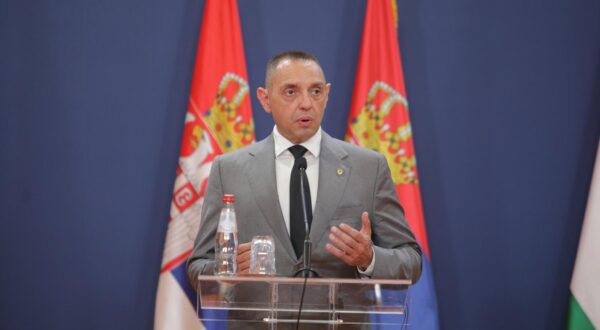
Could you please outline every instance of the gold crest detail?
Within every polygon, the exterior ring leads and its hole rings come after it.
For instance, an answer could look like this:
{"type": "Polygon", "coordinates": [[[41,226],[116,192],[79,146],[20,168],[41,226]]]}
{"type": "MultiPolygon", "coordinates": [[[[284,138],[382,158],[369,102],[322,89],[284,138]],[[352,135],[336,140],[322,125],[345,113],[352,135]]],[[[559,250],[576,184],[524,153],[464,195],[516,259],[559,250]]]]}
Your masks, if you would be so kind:
{"type": "Polygon", "coordinates": [[[367,99],[360,112],[351,122],[350,127],[352,135],[345,136],[347,140],[355,140],[361,145],[381,153],[385,155],[395,184],[418,184],[418,179],[414,149],[412,141],[412,134],[406,98],[386,83],[377,80],[370,88],[367,99]]]}
{"type": "Polygon", "coordinates": [[[213,134],[223,153],[237,149],[252,142],[255,136],[252,118],[244,118],[238,111],[240,106],[248,94],[249,87],[247,82],[241,77],[232,73],[227,73],[223,77],[219,85],[217,95],[210,108],[206,113],[204,117],[207,125],[209,129],[213,134]]]}

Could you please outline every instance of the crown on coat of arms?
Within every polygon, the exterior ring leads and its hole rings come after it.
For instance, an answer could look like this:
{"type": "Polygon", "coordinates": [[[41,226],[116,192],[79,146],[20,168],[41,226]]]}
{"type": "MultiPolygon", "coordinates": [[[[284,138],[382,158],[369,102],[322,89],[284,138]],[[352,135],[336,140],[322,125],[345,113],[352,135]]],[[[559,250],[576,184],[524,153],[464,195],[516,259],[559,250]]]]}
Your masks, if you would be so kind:
{"type": "MultiPolygon", "coordinates": [[[[412,132],[408,112],[408,105],[405,97],[386,83],[377,80],[371,87],[367,95],[367,99],[360,112],[351,122],[350,129],[359,144],[383,154],[386,158],[391,171],[392,179],[395,184],[418,184],[418,179],[414,149],[412,141],[412,132]]],[[[347,135],[346,140],[352,139],[347,135]]]]}
{"type": "Polygon", "coordinates": [[[234,150],[250,143],[255,139],[254,127],[252,118],[245,118],[237,111],[244,99],[248,94],[249,88],[248,83],[241,77],[232,73],[227,73],[223,77],[218,87],[217,95],[210,108],[205,114],[205,122],[220,146],[223,153],[234,150]]]}

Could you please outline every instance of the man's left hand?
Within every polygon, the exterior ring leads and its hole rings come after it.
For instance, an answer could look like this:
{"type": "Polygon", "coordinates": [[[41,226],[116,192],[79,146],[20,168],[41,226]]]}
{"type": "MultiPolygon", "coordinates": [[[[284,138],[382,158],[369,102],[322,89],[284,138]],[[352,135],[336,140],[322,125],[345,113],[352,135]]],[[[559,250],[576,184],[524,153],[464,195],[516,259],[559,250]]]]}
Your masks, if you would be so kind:
{"type": "Polygon", "coordinates": [[[330,242],[326,246],[327,250],[350,266],[357,266],[365,270],[371,263],[373,256],[370,221],[367,212],[363,212],[361,216],[362,227],[359,231],[346,224],[342,223],[339,227],[333,226],[330,231],[329,238],[330,242]]]}

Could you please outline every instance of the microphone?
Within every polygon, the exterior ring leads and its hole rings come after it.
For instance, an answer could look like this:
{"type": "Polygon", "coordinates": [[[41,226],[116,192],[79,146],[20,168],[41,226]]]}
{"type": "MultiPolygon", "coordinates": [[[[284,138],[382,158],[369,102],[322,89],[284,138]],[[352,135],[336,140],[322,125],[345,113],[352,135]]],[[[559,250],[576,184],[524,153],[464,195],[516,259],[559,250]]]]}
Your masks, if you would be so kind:
{"type": "Polygon", "coordinates": [[[304,183],[306,175],[305,171],[307,166],[306,158],[302,157],[299,160],[300,184],[301,195],[303,215],[303,218],[305,226],[305,236],[303,250],[303,268],[295,273],[295,277],[301,275],[306,278],[311,277],[319,277],[318,273],[311,268],[311,257],[312,243],[309,236],[310,230],[308,221],[308,217],[306,204],[306,199],[304,187],[304,183]]]}

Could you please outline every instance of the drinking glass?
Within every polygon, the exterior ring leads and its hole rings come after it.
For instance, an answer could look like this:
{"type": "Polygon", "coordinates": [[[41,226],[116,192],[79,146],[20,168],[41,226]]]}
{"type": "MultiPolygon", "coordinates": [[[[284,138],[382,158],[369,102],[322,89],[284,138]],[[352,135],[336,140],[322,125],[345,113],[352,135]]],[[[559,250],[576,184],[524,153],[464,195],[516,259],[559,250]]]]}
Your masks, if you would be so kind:
{"type": "Polygon", "coordinates": [[[276,273],[275,266],[275,247],[273,239],[271,236],[254,236],[251,243],[250,274],[273,275],[276,273]]]}

